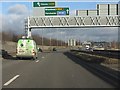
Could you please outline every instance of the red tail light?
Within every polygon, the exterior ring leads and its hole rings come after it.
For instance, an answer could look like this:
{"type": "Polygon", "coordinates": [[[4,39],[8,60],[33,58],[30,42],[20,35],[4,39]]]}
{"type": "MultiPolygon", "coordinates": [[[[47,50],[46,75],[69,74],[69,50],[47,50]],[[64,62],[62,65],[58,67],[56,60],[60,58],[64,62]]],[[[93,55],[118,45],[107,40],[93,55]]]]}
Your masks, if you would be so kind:
{"type": "Polygon", "coordinates": [[[34,56],[35,54],[34,48],[32,52],[33,54],[34,56]]]}
{"type": "Polygon", "coordinates": [[[35,53],[34,48],[32,52],[35,53]]]}

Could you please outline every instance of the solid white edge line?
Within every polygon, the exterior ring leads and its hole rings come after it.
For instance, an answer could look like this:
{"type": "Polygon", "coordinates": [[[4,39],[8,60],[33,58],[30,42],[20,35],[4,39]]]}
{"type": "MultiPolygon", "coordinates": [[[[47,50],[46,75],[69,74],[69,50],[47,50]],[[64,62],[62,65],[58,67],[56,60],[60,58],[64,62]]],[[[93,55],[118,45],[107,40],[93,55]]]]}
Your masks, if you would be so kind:
{"type": "Polygon", "coordinates": [[[3,85],[6,86],[8,85],[20,76],[21,75],[17,75],[15,76],[7,82],[3,85]]]}

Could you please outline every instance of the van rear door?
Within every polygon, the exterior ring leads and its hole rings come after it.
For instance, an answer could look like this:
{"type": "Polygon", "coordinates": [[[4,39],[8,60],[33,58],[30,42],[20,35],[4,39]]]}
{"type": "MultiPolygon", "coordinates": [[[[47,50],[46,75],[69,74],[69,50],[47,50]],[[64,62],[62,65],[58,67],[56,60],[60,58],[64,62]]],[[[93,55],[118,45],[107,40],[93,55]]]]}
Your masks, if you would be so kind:
{"type": "Polygon", "coordinates": [[[33,40],[29,40],[29,38],[26,42],[26,52],[30,55],[32,55],[34,47],[33,42],[33,40]]]}
{"type": "Polygon", "coordinates": [[[20,54],[24,54],[25,53],[26,45],[25,41],[21,39],[21,40],[18,41],[17,52],[20,54]]]}

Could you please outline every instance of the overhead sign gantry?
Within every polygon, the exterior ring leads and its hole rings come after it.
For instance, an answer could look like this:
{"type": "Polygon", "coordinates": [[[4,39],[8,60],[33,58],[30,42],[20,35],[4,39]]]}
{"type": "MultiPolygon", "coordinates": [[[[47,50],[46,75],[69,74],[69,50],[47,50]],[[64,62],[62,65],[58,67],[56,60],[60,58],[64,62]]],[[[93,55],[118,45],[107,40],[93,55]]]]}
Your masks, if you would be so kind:
{"type": "Polygon", "coordinates": [[[64,16],[58,17],[54,16],[50,16],[48,17],[28,17],[28,21],[30,29],[31,28],[38,28],[36,27],[40,28],[41,26],[41,28],[54,27],[52,28],[56,27],[65,28],[74,27],[78,28],[76,27],[118,27],[120,24],[120,17],[118,16],[89,16],[85,17],[75,16],[64,16]]]}
{"type": "MultiPolygon", "coordinates": [[[[108,14],[107,16],[105,12],[105,16],[102,12],[100,12],[100,14],[100,16],[98,12],[94,12],[98,14],[94,15],[93,16],[88,14],[87,16],[70,16],[69,13],[69,7],[55,7],[55,2],[33,2],[33,6],[36,10],[37,9],[39,10],[34,12],[38,12],[34,14],[38,16],[32,16],[27,18],[26,21],[26,29],[28,32],[28,37],[31,36],[31,29],[36,28],[88,28],[92,27],[90,28],[97,27],[119,27],[120,25],[120,15],[119,17],[118,12],[115,16],[113,12],[111,16],[109,12],[109,16],[108,14]],[[37,13],[40,12],[39,8],[40,9],[44,11],[42,13],[37,13]],[[40,14],[40,16],[38,15],[40,14]],[[102,13],[102,16],[101,14],[102,13]]],[[[117,8],[113,9],[112,7],[112,12],[113,10],[117,11],[119,5],[116,4],[116,5],[112,5],[116,7],[117,6],[117,8]]],[[[101,9],[100,9],[100,11],[103,10],[101,9]]],[[[98,8],[97,11],[99,11],[98,8]]],[[[101,7],[101,5],[99,6],[101,7]]],[[[108,6],[110,6],[109,4],[108,6]]]]}

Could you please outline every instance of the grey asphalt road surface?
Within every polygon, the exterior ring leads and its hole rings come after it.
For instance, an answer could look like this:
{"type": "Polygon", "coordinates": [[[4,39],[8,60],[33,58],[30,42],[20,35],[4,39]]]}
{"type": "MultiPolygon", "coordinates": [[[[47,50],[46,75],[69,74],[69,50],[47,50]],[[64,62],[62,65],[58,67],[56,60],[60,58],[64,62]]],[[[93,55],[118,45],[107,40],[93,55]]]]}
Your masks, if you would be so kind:
{"type": "Polygon", "coordinates": [[[100,78],[96,76],[83,67],[79,64],[75,63],[71,58],[64,54],[64,52],[60,51],[61,52],[54,51],[56,52],[44,53],[46,52],[40,53],[39,52],[39,56],[37,60],[36,61],[27,59],[20,60],[10,59],[3,59],[2,66],[2,80],[3,78],[2,84],[3,88],[113,88],[113,86],[100,78]]]}

